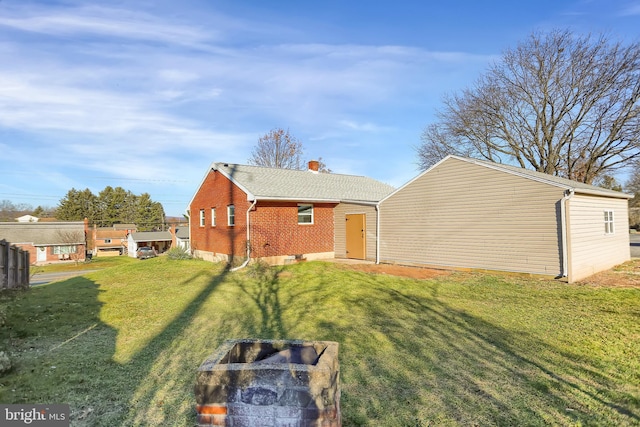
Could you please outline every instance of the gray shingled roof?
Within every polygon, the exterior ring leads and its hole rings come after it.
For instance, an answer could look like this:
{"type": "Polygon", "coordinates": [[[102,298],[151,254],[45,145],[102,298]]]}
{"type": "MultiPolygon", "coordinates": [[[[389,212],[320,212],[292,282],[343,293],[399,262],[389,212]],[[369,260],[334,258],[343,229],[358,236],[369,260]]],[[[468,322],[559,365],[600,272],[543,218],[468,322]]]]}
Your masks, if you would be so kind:
{"type": "Polygon", "coordinates": [[[132,238],[134,242],[147,241],[171,241],[172,239],[171,233],[167,231],[163,231],[159,232],[135,232],[131,233],[132,238]]]}
{"type": "Polygon", "coordinates": [[[13,244],[31,244],[35,246],[64,245],[75,244],[84,244],[85,240],[84,227],[84,222],[0,222],[0,240],[3,239],[13,244]]]}
{"type": "Polygon", "coordinates": [[[189,239],[189,228],[187,227],[178,227],[180,228],[176,228],[176,237],[182,239],[189,239]]]}
{"type": "Polygon", "coordinates": [[[548,183],[554,185],[579,192],[583,192],[619,198],[631,198],[632,196],[624,193],[591,185],[568,179],[514,166],[482,160],[461,157],[452,155],[451,158],[455,158],[464,161],[519,175],[525,177],[548,183]]]}
{"type": "Polygon", "coordinates": [[[368,177],[329,173],[316,173],[309,171],[271,168],[246,165],[214,163],[211,169],[218,170],[234,181],[239,186],[249,194],[249,198],[262,199],[332,201],[358,201],[377,202],[395,189],[391,186],[380,182],[368,177]]]}

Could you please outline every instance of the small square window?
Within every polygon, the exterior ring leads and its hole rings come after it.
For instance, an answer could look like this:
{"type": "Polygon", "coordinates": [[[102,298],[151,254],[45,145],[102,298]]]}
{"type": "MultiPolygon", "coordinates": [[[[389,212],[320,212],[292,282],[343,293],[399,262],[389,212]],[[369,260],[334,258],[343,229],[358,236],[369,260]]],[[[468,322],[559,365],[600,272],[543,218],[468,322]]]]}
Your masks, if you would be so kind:
{"type": "Polygon", "coordinates": [[[199,222],[200,226],[203,227],[205,226],[205,211],[206,210],[202,209],[198,212],[200,213],[199,222]]]}
{"type": "Polygon", "coordinates": [[[216,210],[215,208],[211,208],[211,226],[215,227],[216,225],[216,210]]]}
{"type": "Polygon", "coordinates": [[[615,233],[614,222],[614,212],[612,211],[604,211],[604,218],[605,234],[613,234],[615,233]]]}
{"type": "Polygon", "coordinates": [[[234,205],[230,205],[227,207],[228,225],[231,226],[235,226],[235,209],[234,205]]]}
{"type": "Polygon", "coordinates": [[[313,205],[301,204],[298,207],[298,224],[313,224],[313,205]]]}

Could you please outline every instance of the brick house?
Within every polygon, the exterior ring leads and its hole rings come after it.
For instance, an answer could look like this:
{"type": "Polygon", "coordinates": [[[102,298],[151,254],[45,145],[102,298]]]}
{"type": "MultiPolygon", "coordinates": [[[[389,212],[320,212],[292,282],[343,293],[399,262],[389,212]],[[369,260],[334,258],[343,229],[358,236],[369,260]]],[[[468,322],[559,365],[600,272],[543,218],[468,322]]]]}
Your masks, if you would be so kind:
{"type": "Polygon", "coordinates": [[[214,162],[207,171],[188,208],[190,238],[191,248],[195,256],[212,261],[229,261],[236,257],[251,259],[259,258],[271,264],[279,264],[298,259],[324,259],[340,256],[375,259],[375,251],[366,250],[375,245],[375,204],[392,191],[393,187],[367,177],[318,172],[318,162],[310,161],[308,171],[281,169],[214,162]],[[352,223],[356,225],[352,233],[347,230],[352,223]],[[360,223],[352,221],[347,225],[349,219],[359,219],[360,223]],[[359,247],[351,252],[346,247],[359,247]]]}
{"type": "Polygon", "coordinates": [[[84,262],[86,254],[86,244],[88,229],[88,220],[83,221],[29,222],[0,222],[0,239],[6,240],[12,244],[30,253],[30,261],[31,265],[71,260],[84,262]]]}
{"type": "Polygon", "coordinates": [[[118,256],[127,252],[127,240],[129,233],[135,232],[138,228],[133,224],[115,224],[110,227],[100,227],[94,226],[92,234],[93,246],[93,256],[99,257],[104,256],[118,256]]]}

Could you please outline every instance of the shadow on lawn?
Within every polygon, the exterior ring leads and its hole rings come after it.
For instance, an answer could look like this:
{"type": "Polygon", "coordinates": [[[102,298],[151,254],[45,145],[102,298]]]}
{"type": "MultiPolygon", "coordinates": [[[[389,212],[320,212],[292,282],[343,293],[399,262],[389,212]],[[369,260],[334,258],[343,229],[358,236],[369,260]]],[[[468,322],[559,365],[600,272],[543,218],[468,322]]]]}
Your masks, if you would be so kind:
{"type": "Polygon", "coordinates": [[[537,338],[515,334],[447,304],[438,297],[438,282],[425,282],[432,295],[425,292],[416,294],[399,287],[390,287],[378,282],[375,276],[370,276],[362,285],[370,288],[370,298],[349,300],[354,320],[358,317],[366,318],[372,332],[367,336],[354,336],[331,321],[324,321],[323,327],[334,330],[344,345],[340,350],[343,375],[343,425],[430,425],[434,424],[479,425],[572,425],[576,424],[619,425],[637,425],[640,421],[637,400],[630,391],[617,393],[618,401],[606,397],[610,391],[620,388],[618,384],[587,361],[575,361],[573,355],[560,352],[537,338]]]}
{"type": "MultiPolygon", "coordinates": [[[[0,334],[0,338],[14,358],[14,369],[2,378],[3,389],[0,393],[0,401],[14,403],[64,403],[71,403],[73,419],[85,420],[94,409],[77,403],[85,400],[96,388],[95,378],[101,375],[108,375],[119,366],[110,359],[114,353],[117,331],[101,322],[99,314],[102,307],[99,285],[83,276],[32,288],[20,294],[2,295],[11,298],[6,323],[0,334]],[[88,348],[95,357],[86,357],[88,348]],[[61,402],[59,395],[68,397],[61,402]]],[[[110,394],[110,387],[105,387],[104,393],[110,394]]]]}
{"type": "MultiPolygon", "coordinates": [[[[99,321],[101,306],[98,285],[82,277],[41,288],[41,297],[32,301],[31,319],[14,319],[15,324],[36,321],[46,331],[47,301],[61,287],[74,287],[73,298],[65,302],[65,310],[77,313],[77,323],[93,328],[84,333],[60,322],[60,336],[74,337],[52,352],[46,363],[57,364],[57,371],[43,366],[43,384],[53,378],[73,399],[73,426],[142,425],[194,425],[193,388],[196,367],[226,338],[286,338],[296,330],[317,333],[317,338],[341,342],[342,412],[343,426],[376,425],[386,426],[447,425],[632,425],[640,423],[640,411],[632,390],[620,390],[620,382],[587,360],[575,360],[575,356],[561,352],[538,337],[516,334],[448,304],[439,294],[439,281],[423,281],[423,287],[408,286],[379,276],[364,273],[350,276],[358,285],[340,290],[340,294],[327,295],[327,289],[337,289],[319,266],[304,287],[285,282],[285,274],[296,274],[278,267],[257,272],[251,281],[222,270],[211,275],[202,288],[170,322],[123,365],[113,361],[117,331],[99,321]],[[200,316],[205,304],[226,280],[232,284],[219,292],[237,299],[237,307],[207,306],[218,310],[200,316]],[[81,348],[90,344],[96,360],[83,360],[81,348]],[[82,380],[86,370],[98,370],[94,384],[82,380]],[[100,397],[99,407],[81,403],[94,394],[100,397]],[[345,304],[347,310],[330,311],[333,303],[345,304]],[[64,358],[56,359],[58,352],[64,352],[64,358]],[[99,378],[111,378],[102,385],[99,378]],[[339,319],[326,313],[339,313],[339,319]]],[[[186,286],[206,273],[200,272],[173,286],[186,286]]],[[[54,403],[55,390],[46,398],[54,403]]],[[[19,331],[14,330],[14,337],[21,340],[19,331]]]]}

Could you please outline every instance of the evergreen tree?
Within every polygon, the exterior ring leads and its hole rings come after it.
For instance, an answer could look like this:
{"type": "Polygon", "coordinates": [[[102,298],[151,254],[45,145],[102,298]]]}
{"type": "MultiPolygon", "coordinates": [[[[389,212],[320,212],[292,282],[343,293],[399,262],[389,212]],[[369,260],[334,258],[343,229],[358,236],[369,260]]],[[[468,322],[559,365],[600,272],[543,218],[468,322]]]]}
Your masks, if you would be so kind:
{"type": "Polygon", "coordinates": [[[82,191],[72,188],[60,202],[57,209],[56,215],[57,219],[65,221],[80,221],[87,217],[90,223],[95,223],[96,217],[97,198],[88,188],[82,191]]]}
{"type": "Polygon", "coordinates": [[[161,204],[157,202],[153,202],[149,194],[147,193],[143,193],[138,197],[137,204],[137,214],[135,222],[139,231],[155,231],[162,230],[164,225],[165,215],[164,210],[161,204]]]}

